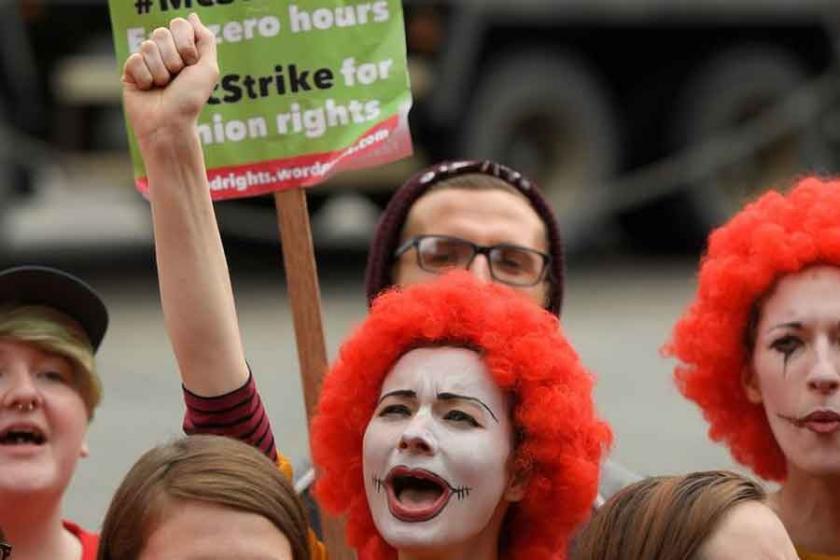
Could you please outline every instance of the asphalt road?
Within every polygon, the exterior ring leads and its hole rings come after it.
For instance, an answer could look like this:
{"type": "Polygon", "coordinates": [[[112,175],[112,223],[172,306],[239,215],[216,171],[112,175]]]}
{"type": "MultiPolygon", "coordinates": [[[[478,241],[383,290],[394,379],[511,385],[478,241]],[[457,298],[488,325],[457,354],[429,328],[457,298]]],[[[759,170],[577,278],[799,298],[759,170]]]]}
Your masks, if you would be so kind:
{"type": "MultiPolygon", "coordinates": [[[[599,375],[596,396],[600,411],[611,423],[616,435],[612,458],[641,474],[673,473],[733,465],[724,449],[707,441],[705,425],[695,407],[681,398],[671,382],[672,363],[660,356],[659,349],[694,290],[695,260],[668,260],[622,256],[570,262],[563,321],[568,335],[588,366],[599,375]]],[[[92,255],[88,252],[34,255],[31,259],[56,263],[84,276],[101,291],[111,311],[112,323],[98,358],[106,395],[89,429],[90,457],[81,460],[66,500],[66,515],[92,529],[99,527],[110,497],[125,472],[146,448],[181,434],[182,405],[176,367],[163,327],[151,250],[147,245],[92,255]]],[[[285,453],[296,460],[306,457],[307,437],[289,308],[287,304],[280,255],[270,246],[239,245],[229,247],[234,286],[247,355],[264,397],[278,441],[285,453]]],[[[336,251],[319,255],[328,350],[333,356],[343,337],[365,314],[362,283],[364,253],[336,251]]]]}

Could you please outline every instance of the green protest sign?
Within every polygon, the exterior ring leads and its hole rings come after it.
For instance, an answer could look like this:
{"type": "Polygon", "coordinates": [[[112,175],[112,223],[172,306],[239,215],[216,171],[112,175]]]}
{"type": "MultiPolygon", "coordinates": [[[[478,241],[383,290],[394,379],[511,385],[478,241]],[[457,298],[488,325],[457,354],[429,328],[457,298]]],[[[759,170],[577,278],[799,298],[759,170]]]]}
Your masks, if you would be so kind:
{"type": "MultiPolygon", "coordinates": [[[[157,27],[166,26],[172,18],[196,12],[216,36],[221,77],[199,120],[198,133],[204,149],[213,199],[246,197],[298,186],[319,184],[337,171],[378,165],[410,155],[411,145],[407,118],[411,103],[407,70],[401,0],[351,1],[325,0],[110,0],[110,11],[119,67],[157,27]]],[[[142,193],[148,189],[145,170],[132,133],[129,137],[136,183],[142,193]]]]}

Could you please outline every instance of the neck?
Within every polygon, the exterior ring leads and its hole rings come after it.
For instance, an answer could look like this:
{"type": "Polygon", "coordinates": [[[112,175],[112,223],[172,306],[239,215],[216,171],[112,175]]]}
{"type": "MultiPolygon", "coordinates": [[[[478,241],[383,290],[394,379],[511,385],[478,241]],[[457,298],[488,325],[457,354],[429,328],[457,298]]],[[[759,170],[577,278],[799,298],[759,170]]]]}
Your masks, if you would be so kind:
{"type": "Polygon", "coordinates": [[[18,560],[78,560],[81,556],[81,546],[78,540],[63,528],[61,517],[61,506],[60,499],[40,499],[31,496],[14,497],[0,496],[0,501],[3,505],[0,509],[0,524],[7,540],[13,547],[13,559],[18,560]]]}
{"type": "Polygon", "coordinates": [[[796,546],[809,552],[833,555],[840,554],[840,534],[837,530],[840,525],[840,475],[824,476],[814,476],[804,472],[789,464],[787,478],[781,489],[770,498],[770,504],[779,516],[796,546]]]}

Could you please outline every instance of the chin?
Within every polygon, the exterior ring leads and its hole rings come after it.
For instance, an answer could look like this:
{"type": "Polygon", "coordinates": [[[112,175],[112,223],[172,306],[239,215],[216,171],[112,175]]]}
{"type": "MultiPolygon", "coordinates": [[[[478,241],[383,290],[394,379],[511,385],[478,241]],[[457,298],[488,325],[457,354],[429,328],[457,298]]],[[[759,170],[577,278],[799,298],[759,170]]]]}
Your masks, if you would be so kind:
{"type": "Polygon", "coordinates": [[[3,497],[28,496],[46,493],[62,493],[69,480],[65,480],[52,469],[30,465],[19,465],[15,467],[7,466],[0,468],[0,501],[3,497]]]}
{"type": "Polygon", "coordinates": [[[441,549],[456,545],[460,541],[465,539],[457,536],[443,534],[443,528],[435,524],[426,523],[427,527],[421,527],[417,524],[404,524],[400,527],[389,522],[382,525],[388,525],[381,529],[377,526],[384,540],[392,547],[402,552],[411,553],[428,553],[434,550],[441,549]]]}
{"type": "Polygon", "coordinates": [[[790,446],[781,448],[788,459],[789,470],[794,469],[807,475],[823,477],[840,475],[840,446],[826,441],[827,445],[790,446]]]}
{"type": "Polygon", "coordinates": [[[463,520],[444,512],[439,516],[431,520],[419,522],[408,522],[402,521],[388,514],[375,516],[374,523],[381,536],[390,546],[405,552],[415,551],[428,553],[434,550],[443,549],[464,543],[475,537],[481,532],[480,527],[476,530],[463,520]]]}
{"type": "Polygon", "coordinates": [[[805,430],[800,429],[792,430],[787,426],[782,429],[771,424],[776,440],[788,462],[788,471],[794,469],[804,474],[812,476],[833,476],[840,475],[840,432],[823,435],[817,435],[805,430]]]}
{"type": "Polygon", "coordinates": [[[794,463],[795,467],[799,470],[811,476],[826,477],[833,477],[840,476],[840,451],[837,451],[834,457],[826,457],[821,454],[811,457],[805,457],[794,463]]]}

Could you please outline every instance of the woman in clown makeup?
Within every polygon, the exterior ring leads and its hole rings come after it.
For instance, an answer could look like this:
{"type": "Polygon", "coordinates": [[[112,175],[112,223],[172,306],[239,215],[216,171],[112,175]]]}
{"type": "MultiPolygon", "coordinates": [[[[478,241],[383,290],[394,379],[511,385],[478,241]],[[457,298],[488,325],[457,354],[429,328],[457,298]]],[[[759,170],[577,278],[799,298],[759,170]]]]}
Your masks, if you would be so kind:
{"type": "Polygon", "coordinates": [[[610,440],[609,429],[595,417],[591,399],[592,380],[560,332],[555,318],[507,288],[478,282],[465,273],[454,273],[436,281],[384,294],[376,301],[366,322],[343,344],[338,359],[325,380],[312,430],[313,458],[321,473],[315,492],[323,506],[334,513],[347,513],[349,542],[366,558],[506,558],[537,559],[564,558],[569,535],[587,516],[595,496],[600,455],[610,440]]]}
{"type": "MultiPolygon", "coordinates": [[[[537,560],[564,559],[570,534],[588,515],[595,497],[601,456],[611,439],[609,428],[596,417],[592,400],[592,378],[561,333],[557,317],[507,287],[482,283],[464,272],[380,296],[368,317],[343,346],[336,363],[326,377],[312,428],[313,459],[320,473],[315,492],[325,510],[347,515],[347,540],[363,559],[425,558],[491,560],[506,558],[537,560]]],[[[185,388],[187,432],[228,434],[257,446],[286,470],[289,465],[276,452],[272,431],[244,357],[229,277],[210,198],[195,122],[218,77],[212,33],[195,17],[174,20],[126,62],[123,79],[126,111],[138,139],[149,179],[163,311],[185,388]]],[[[313,558],[322,557],[323,551],[314,543],[313,558]]]]}
{"type": "Polygon", "coordinates": [[[781,519],[803,559],[840,559],[840,324],[840,181],[805,177],[786,195],[771,191],[743,209],[725,225],[711,234],[707,252],[701,264],[697,297],[677,324],[665,351],[679,359],[675,377],[684,396],[698,403],[710,425],[709,436],[728,445],[734,458],[764,478],[779,482],[781,488],[770,496],[769,503],[781,519]]]}

